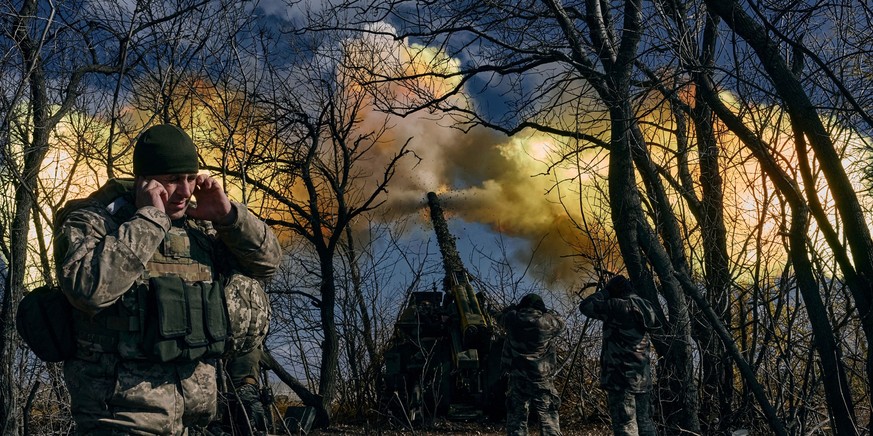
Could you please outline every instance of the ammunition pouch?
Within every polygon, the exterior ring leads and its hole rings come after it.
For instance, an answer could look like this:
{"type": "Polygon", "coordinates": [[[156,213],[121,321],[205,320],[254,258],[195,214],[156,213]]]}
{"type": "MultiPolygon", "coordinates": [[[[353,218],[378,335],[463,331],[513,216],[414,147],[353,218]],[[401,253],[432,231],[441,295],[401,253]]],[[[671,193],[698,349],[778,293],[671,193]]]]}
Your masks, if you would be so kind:
{"type": "Polygon", "coordinates": [[[180,361],[192,361],[204,358],[217,358],[223,355],[228,328],[223,295],[218,282],[187,284],[177,277],[168,276],[150,278],[149,289],[153,295],[154,311],[155,316],[146,316],[145,328],[143,332],[143,349],[150,358],[159,362],[180,361]]]}
{"type": "Polygon", "coordinates": [[[76,317],[76,327],[78,342],[94,352],[117,352],[123,359],[146,360],[156,362],[181,362],[223,357],[225,350],[225,343],[228,336],[228,320],[222,287],[219,282],[199,282],[192,284],[186,283],[176,276],[152,277],[147,283],[136,286],[111,307],[99,313],[90,321],[85,316],[76,317]]]}

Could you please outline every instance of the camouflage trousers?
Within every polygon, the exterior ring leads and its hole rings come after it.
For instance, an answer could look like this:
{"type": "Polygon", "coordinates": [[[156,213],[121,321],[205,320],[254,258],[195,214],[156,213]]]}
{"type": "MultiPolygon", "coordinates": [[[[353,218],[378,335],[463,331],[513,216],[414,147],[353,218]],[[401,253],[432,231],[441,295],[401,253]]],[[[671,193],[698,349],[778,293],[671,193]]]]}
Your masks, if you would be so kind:
{"type": "Polygon", "coordinates": [[[165,363],[153,363],[144,361],[124,360],[113,354],[98,354],[87,360],[77,358],[66,361],[64,365],[64,375],[71,398],[71,411],[79,435],[187,435],[186,427],[206,426],[215,414],[217,401],[215,365],[203,362],[165,363]]]}
{"type": "Polygon", "coordinates": [[[512,375],[509,379],[506,403],[507,411],[507,436],[526,436],[528,432],[527,426],[530,406],[532,405],[539,418],[542,436],[548,435],[555,436],[561,435],[559,424],[559,412],[560,400],[551,381],[532,382],[521,376],[512,375]]]}
{"type": "Polygon", "coordinates": [[[650,392],[635,393],[624,390],[606,390],[609,413],[611,418],[614,435],[619,436],[656,436],[657,432],[651,416],[651,409],[650,392]]]}

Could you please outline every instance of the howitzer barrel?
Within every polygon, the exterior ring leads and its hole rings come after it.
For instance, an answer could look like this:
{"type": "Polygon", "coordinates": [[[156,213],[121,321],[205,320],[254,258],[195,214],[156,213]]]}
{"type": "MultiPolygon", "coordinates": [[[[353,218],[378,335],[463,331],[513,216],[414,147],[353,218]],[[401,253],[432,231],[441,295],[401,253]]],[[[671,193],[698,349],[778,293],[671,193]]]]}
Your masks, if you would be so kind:
{"type": "Polygon", "coordinates": [[[445,269],[444,290],[448,291],[452,284],[452,278],[456,271],[465,271],[456,247],[454,238],[449,231],[447,223],[444,217],[443,211],[435,192],[428,192],[427,196],[431,220],[433,224],[438,243],[443,260],[443,264],[445,269]]]}
{"type": "Polygon", "coordinates": [[[460,327],[465,345],[470,346],[482,340],[489,330],[488,319],[484,314],[474,291],[470,283],[465,269],[456,248],[454,238],[449,231],[437,195],[433,192],[428,192],[427,197],[432,221],[445,268],[444,291],[454,298],[460,318],[460,327]]]}

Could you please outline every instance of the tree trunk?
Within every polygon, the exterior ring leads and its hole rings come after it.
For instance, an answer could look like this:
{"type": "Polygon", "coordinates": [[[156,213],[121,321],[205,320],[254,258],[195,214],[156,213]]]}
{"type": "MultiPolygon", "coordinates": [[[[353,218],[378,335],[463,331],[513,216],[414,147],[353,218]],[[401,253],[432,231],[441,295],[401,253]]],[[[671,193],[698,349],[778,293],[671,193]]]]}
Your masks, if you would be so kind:
{"type": "Polygon", "coordinates": [[[663,185],[654,168],[638,124],[631,118],[627,118],[630,131],[629,139],[634,163],[644,183],[649,200],[654,209],[654,220],[663,241],[663,247],[653,235],[653,231],[643,217],[642,207],[638,210],[637,233],[645,235],[639,239],[651,241],[650,245],[640,244],[661,282],[661,292],[665,297],[670,315],[668,337],[672,338],[670,344],[663,344],[659,347],[667,362],[674,362],[669,371],[664,371],[662,379],[669,388],[669,394],[676,397],[678,401],[667,401],[664,405],[664,414],[677,431],[689,431],[700,432],[698,391],[694,373],[692,341],[692,324],[688,305],[683,295],[682,282],[690,282],[690,268],[686,259],[678,222],[669,202],[663,185]],[[678,280],[679,275],[687,276],[689,280],[678,280]]]}
{"type": "MultiPolygon", "coordinates": [[[[642,1],[638,0],[624,1],[621,41],[616,43],[607,30],[611,24],[597,1],[591,0],[586,5],[586,20],[589,24],[592,42],[601,48],[599,53],[606,75],[595,87],[609,110],[611,130],[608,183],[612,220],[621,252],[631,278],[640,291],[641,295],[659,307],[655,284],[646,266],[646,261],[655,261],[652,265],[658,274],[670,316],[669,321],[660,314],[667,335],[653,335],[653,341],[665,365],[658,371],[668,394],[664,411],[668,425],[676,431],[699,432],[697,391],[694,377],[689,318],[687,306],[677,281],[673,274],[674,269],[667,258],[645,258],[638,240],[640,232],[646,232],[647,228],[634,175],[632,146],[644,146],[633,134],[638,130],[630,103],[630,78],[640,39],[642,1]]],[[[571,28],[560,3],[552,1],[549,5],[556,13],[565,29],[571,28]]],[[[569,30],[564,30],[573,41],[575,37],[569,30]]],[[[659,195],[656,186],[652,192],[659,195]]]]}
{"type": "Polygon", "coordinates": [[[373,370],[375,363],[379,362],[370,313],[364,298],[358,257],[351,228],[347,227],[345,231],[345,242],[344,247],[351,278],[351,294],[348,299],[353,300],[346,306],[346,310],[360,315],[360,326],[354,316],[356,323],[349,331],[349,337],[347,346],[349,362],[355,382],[355,390],[352,398],[354,402],[358,419],[364,419],[365,405],[372,404],[375,399],[370,396],[367,386],[360,381],[365,376],[378,385],[377,375],[373,370]],[[358,335],[361,335],[367,354],[367,359],[363,359],[357,354],[359,349],[357,342],[358,335]]]}
{"type": "Polygon", "coordinates": [[[777,188],[785,197],[791,209],[791,225],[789,235],[790,246],[789,255],[795,270],[799,289],[803,298],[813,331],[815,345],[821,359],[823,368],[824,388],[835,429],[841,434],[857,434],[853,404],[839,348],[815,279],[809,258],[806,244],[809,212],[796,184],[791,177],[782,170],[767,151],[766,146],[731,113],[721,102],[711,83],[707,80],[702,80],[699,88],[707,103],[750,150],[760,162],[763,169],[774,182],[777,188]]]}
{"type": "Polygon", "coordinates": [[[320,256],[322,280],[321,287],[321,298],[320,312],[323,335],[321,363],[319,385],[319,394],[322,400],[321,408],[317,411],[315,427],[324,428],[330,426],[331,414],[331,405],[335,392],[338,374],[339,344],[335,315],[336,295],[333,260],[333,255],[320,256]]]}
{"type": "Polygon", "coordinates": [[[361,325],[363,340],[371,363],[378,360],[377,349],[375,342],[375,334],[373,330],[373,322],[365,300],[362,289],[362,281],[358,262],[357,251],[354,245],[354,238],[350,227],[346,227],[346,243],[347,257],[352,279],[352,287],[353,297],[357,305],[361,318],[361,325]]]}
{"type": "Polygon", "coordinates": [[[661,282],[661,291],[667,302],[669,319],[663,318],[664,334],[653,335],[653,342],[658,352],[662,357],[663,366],[658,372],[661,381],[663,404],[663,413],[669,426],[676,431],[699,431],[697,392],[693,368],[690,329],[690,320],[686,304],[677,281],[673,275],[673,266],[667,257],[644,257],[638,238],[640,233],[648,231],[635,182],[631,157],[629,133],[632,128],[632,115],[629,103],[625,102],[610,110],[612,126],[612,135],[609,165],[609,194],[612,211],[612,219],[621,252],[631,278],[640,290],[640,294],[658,307],[657,290],[651,277],[646,270],[646,260],[651,263],[661,282]]]}
{"type": "MultiPolygon", "coordinates": [[[[723,181],[720,169],[720,151],[713,128],[716,119],[709,108],[697,92],[691,118],[697,134],[698,141],[697,145],[700,171],[701,201],[700,219],[701,233],[704,250],[704,277],[707,293],[707,300],[729,331],[732,324],[732,311],[729,303],[731,278],[727,246],[726,228],[724,216],[723,181]]],[[[709,387],[718,403],[718,411],[710,415],[719,417],[719,430],[726,431],[731,424],[730,418],[733,414],[734,368],[726,348],[710,330],[702,339],[703,359],[703,385],[709,387]]],[[[706,67],[713,65],[717,20],[708,15],[701,45],[701,59],[706,67]]],[[[711,75],[711,70],[707,68],[698,74],[711,75]]]]}
{"type": "Polygon", "coordinates": [[[9,231],[10,253],[8,274],[5,281],[5,294],[0,307],[0,352],[2,363],[0,370],[0,425],[0,433],[7,435],[18,435],[22,427],[18,393],[15,388],[19,382],[15,365],[19,341],[14,329],[15,309],[25,290],[25,276],[31,212],[37,196],[37,178],[40,165],[48,150],[48,134],[54,122],[49,119],[48,102],[43,66],[37,48],[28,35],[28,27],[31,19],[36,13],[36,2],[31,0],[23,3],[15,24],[14,37],[25,64],[31,67],[30,75],[26,76],[30,90],[30,104],[33,120],[33,129],[29,144],[24,146],[24,164],[15,188],[15,210],[9,231]]]}

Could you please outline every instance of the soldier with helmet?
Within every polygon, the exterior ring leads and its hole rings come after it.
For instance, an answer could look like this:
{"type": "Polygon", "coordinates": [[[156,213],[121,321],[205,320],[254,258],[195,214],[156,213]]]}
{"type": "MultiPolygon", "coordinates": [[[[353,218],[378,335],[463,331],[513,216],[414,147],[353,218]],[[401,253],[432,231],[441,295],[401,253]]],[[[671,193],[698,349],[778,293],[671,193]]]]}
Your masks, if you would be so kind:
{"type": "Polygon", "coordinates": [[[500,316],[506,333],[502,357],[502,368],[509,376],[506,404],[507,408],[507,436],[523,436],[528,434],[527,427],[530,405],[539,417],[542,435],[560,435],[559,414],[560,399],[553,383],[554,374],[557,369],[556,360],[556,339],[565,327],[564,321],[555,313],[547,309],[541,297],[534,293],[524,295],[517,306],[511,306],[500,316]]]}
{"type": "Polygon", "coordinates": [[[70,201],[57,215],[55,230],[55,259],[61,289],[75,309],[72,314],[77,347],[75,356],[65,361],[64,374],[71,397],[71,411],[80,435],[151,434],[168,435],[183,434],[187,427],[204,426],[215,416],[217,397],[214,360],[249,353],[262,342],[269,323],[269,305],[261,283],[275,273],[282,255],[273,231],[242,204],[230,201],[219,182],[199,171],[198,153],[190,137],[177,126],[165,124],[145,129],[136,142],[133,155],[134,180],[112,180],[85,199],[70,201]]]}
{"type": "Polygon", "coordinates": [[[603,321],[602,347],[600,356],[601,372],[600,385],[606,392],[613,433],[618,436],[657,435],[651,415],[651,402],[650,395],[652,382],[649,351],[650,345],[648,333],[659,327],[655,311],[649,302],[639,296],[628,279],[621,275],[616,275],[607,282],[603,289],[584,299],[580,304],[581,314],[603,321]]]}

